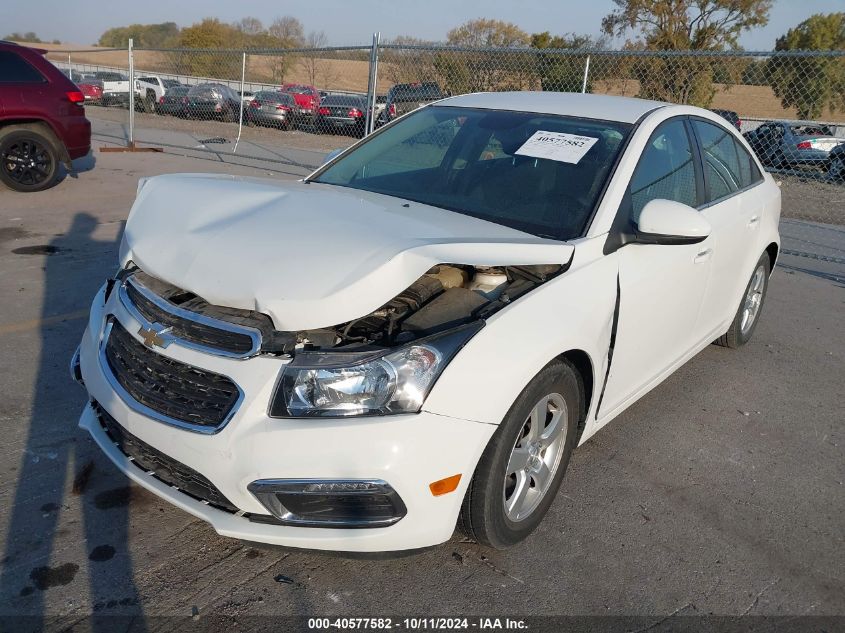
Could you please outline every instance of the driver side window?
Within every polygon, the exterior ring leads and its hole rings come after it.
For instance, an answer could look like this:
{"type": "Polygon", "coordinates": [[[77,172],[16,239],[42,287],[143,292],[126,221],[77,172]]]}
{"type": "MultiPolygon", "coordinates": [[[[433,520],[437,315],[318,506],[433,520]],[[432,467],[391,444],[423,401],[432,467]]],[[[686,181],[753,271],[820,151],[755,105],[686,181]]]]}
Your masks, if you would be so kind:
{"type": "Polygon", "coordinates": [[[691,144],[683,120],[675,119],[661,124],[652,135],[641,157],[630,183],[630,195],[632,203],[632,221],[637,224],[644,205],[655,199],[666,199],[676,201],[696,208],[699,198],[691,144]]]}

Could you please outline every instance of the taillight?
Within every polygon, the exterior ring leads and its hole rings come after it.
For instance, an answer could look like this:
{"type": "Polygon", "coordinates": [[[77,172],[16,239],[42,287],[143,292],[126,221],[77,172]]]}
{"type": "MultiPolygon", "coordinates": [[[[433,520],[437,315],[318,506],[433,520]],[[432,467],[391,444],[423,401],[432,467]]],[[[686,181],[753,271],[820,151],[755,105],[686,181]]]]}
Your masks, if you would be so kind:
{"type": "Polygon", "coordinates": [[[331,111],[328,107],[320,107],[318,110],[318,114],[323,115],[330,115],[331,111]]]}
{"type": "Polygon", "coordinates": [[[164,104],[165,100],[164,96],[161,96],[159,99],[159,104],[164,104]]]}
{"type": "Polygon", "coordinates": [[[392,118],[396,116],[396,107],[394,103],[391,103],[389,107],[389,114],[392,118]]]}
{"type": "Polygon", "coordinates": [[[803,141],[798,143],[796,147],[800,150],[807,150],[812,149],[812,145],[810,141],[803,141]]]}
{"type": "Polygon", "coordinates": [[[79,105],[84,105],[84,101],[85,99],[84,94],[80,91],[70,91],[66,93],[67,99],[72,103],[79,105]]]}
{"type": "Polygon", "coordinates": [[[255,108],[260,108],[260,103],[256,100],[254,100],[250,102],[250,107],[255,108]]]}
{"type": "Polygon", "coordinates": [[[356,108],[352,108],[348,111],[347,115],[351,117],[359,117],[363,116],[363,112],[356,108]]]}

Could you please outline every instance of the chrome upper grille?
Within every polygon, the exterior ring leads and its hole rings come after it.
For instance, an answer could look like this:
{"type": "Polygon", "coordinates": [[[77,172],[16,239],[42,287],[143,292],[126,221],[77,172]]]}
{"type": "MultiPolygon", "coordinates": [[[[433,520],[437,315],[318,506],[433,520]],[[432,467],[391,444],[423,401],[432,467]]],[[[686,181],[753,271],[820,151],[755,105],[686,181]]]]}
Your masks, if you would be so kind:
{"type": "Polygon", "coordinates": [[[176,341],[181,345],[216,355],[244,358],[260,352],[262,339],[272,334],[273,328],[269,317],[255,312],[211,305],[195,295],[138,271],[126,278],[119,290],[121,301],[128,311],[145,327],[159,331],[166,345],[176,341]]]}
{"type": "Polygon", "coordinates": [[[113,379],[112,383],[125,401],[136,409],[140,408],[142,413],[160,421],[200,432],[213,433],[219,430],[229,419],[242,398],[242,393],[236,384],[225,376],[179,362],[150,350],[137,340],[117,320],[112,320],[107,327],[105,334],[106,338],[101,354],[104,368],[109,370],[113,379]]]}

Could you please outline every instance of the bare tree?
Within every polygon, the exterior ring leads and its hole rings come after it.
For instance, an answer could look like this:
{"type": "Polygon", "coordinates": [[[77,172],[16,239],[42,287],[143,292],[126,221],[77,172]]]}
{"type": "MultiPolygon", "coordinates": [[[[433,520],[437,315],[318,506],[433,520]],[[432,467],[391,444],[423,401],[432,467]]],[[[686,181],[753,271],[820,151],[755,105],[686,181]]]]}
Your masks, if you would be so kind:
{"type": "Polygon", "coordinates": [[[290,16],[283,16],[275,19],[268,29],[268,34],[279,40],[283,46],[293,48],[300,47],[304,44],[305,38],[303,25],[297,18],[290,16]]]}
{"type": "Polygon", "coordinates": [[[315,50],[326,46],[328,39],[326,35],[323,31],[311,31],[305,39],[303,48],[312,49],[301,54],[299,60],[299,64],[306,77],[309,84],[316,86],[319,80],[328,81],[327,61],[323,56],[325,54],[315,50]]]}
{"type": "Polygon", "coordinates": [[[262,21],[257,18],[250,16],[243,18],[238,22],[233,25],[240,31],[248,35],[257,35],[265,31],[262,21]]]}

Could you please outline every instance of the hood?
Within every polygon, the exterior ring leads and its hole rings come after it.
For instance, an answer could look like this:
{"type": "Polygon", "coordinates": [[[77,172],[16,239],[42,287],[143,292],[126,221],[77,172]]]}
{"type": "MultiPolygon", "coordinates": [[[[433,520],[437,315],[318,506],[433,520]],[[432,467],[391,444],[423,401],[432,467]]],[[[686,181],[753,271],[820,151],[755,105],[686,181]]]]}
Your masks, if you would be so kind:
{"type": "Polygon", "coordinates": [[[492,266],[568,263],[574,247],[564,243],[540,238],[490,222],[388,196],[317,183],[287,182],[217,175],[162,175],[139,182],[139,193],[128,219],[121,248],[121,263],[132,261],[148,274],[196,294],[212,304],[259,311],[270,316],[278,330],[291,331],[329,327],[363,316],[388,302],[436,264],[447,263],[492,266]]]}

